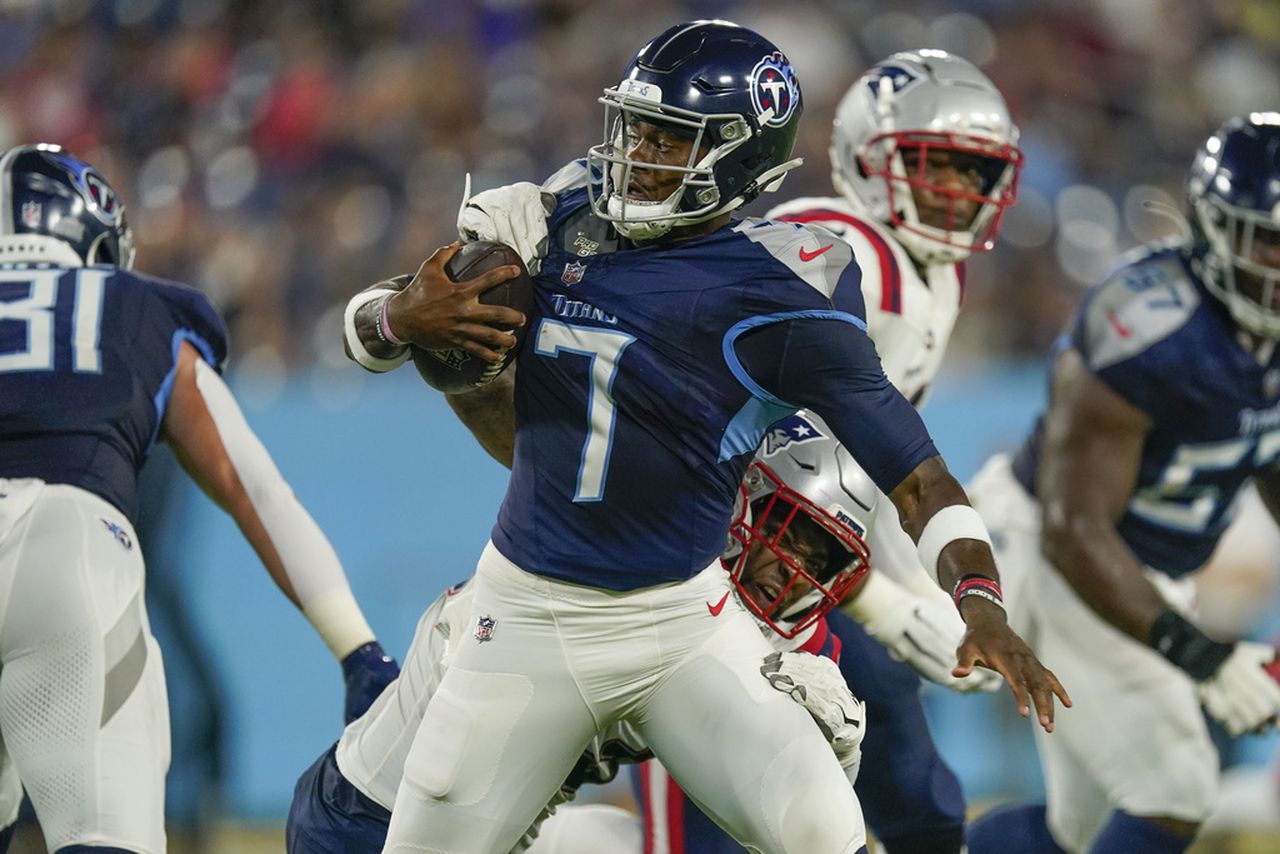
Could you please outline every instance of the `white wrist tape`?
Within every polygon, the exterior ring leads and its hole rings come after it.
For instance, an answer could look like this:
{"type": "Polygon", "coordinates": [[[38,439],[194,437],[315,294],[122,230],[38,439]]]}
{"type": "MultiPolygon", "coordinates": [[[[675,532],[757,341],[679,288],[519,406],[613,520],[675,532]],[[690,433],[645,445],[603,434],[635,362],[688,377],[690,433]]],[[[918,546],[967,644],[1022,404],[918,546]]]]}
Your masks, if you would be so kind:
{"type": "Polygon", "coordinates": [[[369,353],[360,338],[355,325],[355,315],[360,308],[373,301],[390,297],[398,292],[393,289],[375,289],[361,292],[351,298],[344,312],[344,335],[349,348],[355,360],[363,367],[374,372],[386,372],[401,365],[409,358],[410,352],[407,346],[396,356],[389,358],[380,358],[369,353]]]}
{"type": "Polygon", "coordinates": [[[990,537],[981,516],[971,506],[959,504],[946,506],[934,514],[926,524],[917,543],[917,550],[922,564],[937,580],[938,574],[938,561],[941,553],[953,540],[972,539],[991,545],[990,537]]]}
{"type": "Polygon", "coordinates": [[[195,362],[196,385],[213,420],[223,446],[250,501],[279,557],[302,611],[339,661],[359,646],[376,638],[353,599],[344,570],[331,544],[298,499],[249,425],[224,380],[204,361],[195,362]]]}

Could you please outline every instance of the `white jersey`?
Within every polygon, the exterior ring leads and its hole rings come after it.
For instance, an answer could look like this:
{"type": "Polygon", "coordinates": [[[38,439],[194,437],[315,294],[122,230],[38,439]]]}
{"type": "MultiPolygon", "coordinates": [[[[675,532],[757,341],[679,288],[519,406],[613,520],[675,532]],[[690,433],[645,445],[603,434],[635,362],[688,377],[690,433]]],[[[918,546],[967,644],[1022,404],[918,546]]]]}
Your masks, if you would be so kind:
{"type": "Polygon", "coordinates": [[[960,308],[964,290],[964,264],[944,263],[920,268],[887,228],[861,213],[843,197],[807,197],[780,204],[768,212],[765,218],[802,223],[815,223],[835,233],[851,246],[862,273],[861,287],[866,304],[867,331],[874,342],[889,380],[919,409],[940,366],[960,308]]]}

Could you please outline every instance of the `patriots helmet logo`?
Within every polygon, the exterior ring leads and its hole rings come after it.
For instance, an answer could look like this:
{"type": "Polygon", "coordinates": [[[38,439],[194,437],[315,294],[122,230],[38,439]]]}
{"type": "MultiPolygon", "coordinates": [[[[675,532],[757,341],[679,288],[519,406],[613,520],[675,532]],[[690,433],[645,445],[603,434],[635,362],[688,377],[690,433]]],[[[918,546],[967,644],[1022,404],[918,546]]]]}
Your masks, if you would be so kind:
{"type": "Polygon", "coordinates": [[[920,79],[916,74],[905,68],[894,64],[886,64],[877,67],[867,75],[867,83],[873,99],[878,99],[885,93],[886,89],[896,95],[916,82],[920,79]]]}
{"type": "Polygon", "coordinates": [[[758,116],[763,116],[767,109],[773,111],[764,125],[778,127],[785,125],[791,117],[800,101],[800,93],[795,73],[789,61],[781,52],[776,51],[760,59],[751,73],[751,95],[753,107],[758,116]]]}
{"type": "Polygon", "coordinates": [[[765,434],[763,452],[765,457],[772,456],[790,445],[827,438],[826,434],[817,428],[813,422],[799,414],[794,414],[775,423],[765,434]]]}
{"type": "Polygon", "coordinates": [[[132,550],[132,540],[128,532],[120,525],[99,516],[99,520],[120,546],[127,550],[132,550]]]}

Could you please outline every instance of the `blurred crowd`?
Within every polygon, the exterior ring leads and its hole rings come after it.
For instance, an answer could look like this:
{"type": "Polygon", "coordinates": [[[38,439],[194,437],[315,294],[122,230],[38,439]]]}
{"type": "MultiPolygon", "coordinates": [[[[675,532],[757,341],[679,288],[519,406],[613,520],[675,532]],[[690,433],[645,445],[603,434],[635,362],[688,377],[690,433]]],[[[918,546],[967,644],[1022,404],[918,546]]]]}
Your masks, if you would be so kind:
{"type": "Polygon", "coordinates": [[[99,166],[125,198],[138,240],[140,269],[193,284],[209,293],[232,324],[233,363],[243,369],[278,372],[341,362],[338,316],[348,295],[369,282],[413,269],[439,245],[449,242],[466,172],[477,190],[516,180],[540,180],[600,139],[604,113],[596,100],[646,38],[683,19],[721,16],[760,30],[791,55],[807,100],[799,150],[808,164],[788,179],[781,195],[830,194],[827,147],[834,104],[861,70],[895,50],[930,46],[958,52],[983,68],[1004,91],[1021,129],[1026,162],[1019,202],[1007,218],[997,252],[971,262],[969,301],[954,343],[958,357],[1038,357],[1086,286],[1122,249],[1179,229],[1183,177],[1195,147],[1229,114],[1280,107],[1280,3],[1269,0],[796,0],[785,3],[572,0],[0,0],[0,143],[56,141],[99,166]]]}

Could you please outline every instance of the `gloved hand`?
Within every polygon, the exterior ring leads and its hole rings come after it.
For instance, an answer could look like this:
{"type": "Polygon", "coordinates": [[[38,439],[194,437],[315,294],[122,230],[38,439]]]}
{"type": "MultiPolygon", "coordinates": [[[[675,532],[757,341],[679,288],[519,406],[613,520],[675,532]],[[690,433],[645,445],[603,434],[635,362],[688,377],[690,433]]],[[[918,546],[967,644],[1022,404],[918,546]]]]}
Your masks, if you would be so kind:
{"type": "Polygon", "coordinates": [[[345,685],[344,724],[348,724],[365,713],[387,685],[394,681],[399,675],[399,667],[395,660],[387,655],[376,640],[365,644],[347,655],[341,663],[345,685]]]}
{"type": "Polygon", "coordinates": [[[490,240],[507,244],[519,253],[530,275],[537,275],[541,261],[548,251],[548,237],[547,218],[555,207],[555,196],[528,182],[521,182],[485,191],[470,198],[470,175],[459,212],[457,225],[460,238],[465,241],[490,240]]]}
{"type": "Polygon", "coordinates": [[[855,780],[861,756],[860,745],[865,733],[866,704],[854,698],[839,668],[831,659],[802,652],[774,652],[765,657],[761,672],[775,689],[787,694],[809,712],[827,739],[851,782],[855,780]]]}
{"type": "Polygon", "coordinates": [[[881,573],[873,570],[856,597],[848,602],[846,609],[872,637],[884,645],[895,659],[906,663],[927,679],[961,693],[997,691],[1004,682],[996,671],[977,667],[967,676],[959,679],[950,673],[957,663],[956,650],[961,644],[966,628],[962,618],[950,603],[917,595],[881,573]]]}
{"type": "Polygon", "coordinates": [[[1276,659],[1277,651],[1270,646],[1248,641],[1240,641],[1211,677],[1199,683],[1197,687],[1201,701],[1209,713],[1224,725],[1232,736],[1261,731],[1274,724],[1280,712],[1280,685],[1266,669],[1276,659]]]}

